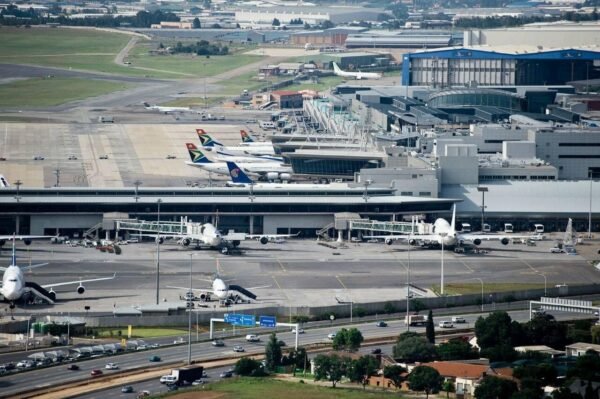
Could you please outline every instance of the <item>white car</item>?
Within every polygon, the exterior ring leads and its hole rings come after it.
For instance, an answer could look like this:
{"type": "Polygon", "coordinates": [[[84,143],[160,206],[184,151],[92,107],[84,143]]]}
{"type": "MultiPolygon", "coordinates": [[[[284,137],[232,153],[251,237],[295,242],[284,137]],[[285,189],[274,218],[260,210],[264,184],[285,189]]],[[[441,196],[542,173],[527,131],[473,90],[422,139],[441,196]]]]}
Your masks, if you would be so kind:
{"type": "Polygon", "coordinates": [[[245,339],[249,342],[259,342],[260,340],[260,338],[256,335],[252,334],[248,334],[245,339]]]}
{"type": "Polygon", "coordinates": [[[160,377],[160,383],[165,384],[172,384],[176,382],[177,380],[177,378],[173,375],[164,375],[160,377]]]}
{"type": "Polygon", "coordinates": [[[196,380],[192,382],[192,386],[194,386],[203,385],[204,383],[205,382],[201,379],[197,379],[199,380],[196,380]]]}
{"type": "Polygon", "coordinates": [[[453,323],[450,321],[440,321],[439,323],[439,327],[442,328],[451,328],[453,327],[453,323]]]}
{"type": "MultiPolygon", "coordinates": [[[[299,328],[297,332],[299,333],[297,334],[303,334],[304,332],[305,331],[301,328],[299,328]]],[[[296,329],[295,328],[290,332],[295,333],[296,333],[296,329]]]]}
{"type": "Polygon", "coordinates": [[[456,317],[452,317],[452,322],[455,323],[459,324],[466,323],[466,321],[464,317],[454,316],[456,317]]]}
{"type": "Polygon", "coordinates": [[[105,365],[105,369],[110,370],[115,370],[119,369],[118,365],[115,363],[109,363],[105,365]]]}
{"type": "Polygon", "coordinates": [[[336,336],[337,335],[335,332],[333,333],[328,334],[327,338],[330,340],[333,340],[336,336]]]}

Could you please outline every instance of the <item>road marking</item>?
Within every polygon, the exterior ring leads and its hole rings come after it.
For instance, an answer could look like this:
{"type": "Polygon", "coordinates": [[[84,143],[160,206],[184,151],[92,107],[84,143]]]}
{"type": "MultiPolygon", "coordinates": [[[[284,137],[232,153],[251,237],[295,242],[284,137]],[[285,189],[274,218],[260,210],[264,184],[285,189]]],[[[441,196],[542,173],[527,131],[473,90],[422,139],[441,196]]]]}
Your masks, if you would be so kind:
{"type": "Polygon", "coordinates": [[[220,276],[223,273],[222,270],[220,263],[220,259],[219,258],[216,258],[216,263],[217,272],[220,276]]]}
{"type": "Polygon", "coordinates": [[[279,283],[275,277],[276,276],[271,276],[274,281],[279,289],[281,290],[282,288],[279,283]]]}
{"type": "Polygon", "coordinates": [[[522,259],[521,258],[521,262],[528,266],[534,273],[539,273],[539,271],[530,265],[526,260],[522,259]]]}
{"type": "Polygon", "coordinates": [[[347,288],[341,280],[339,276],[336,275],[336,278],[341,285],[344,289],[348,289],[347,288]]]}
{"type": "Polygon", "coordinates": [[[279,258],[276,258],[277,261],[279,265],[283,272],[287,272],[287,271],[279,258]]]}

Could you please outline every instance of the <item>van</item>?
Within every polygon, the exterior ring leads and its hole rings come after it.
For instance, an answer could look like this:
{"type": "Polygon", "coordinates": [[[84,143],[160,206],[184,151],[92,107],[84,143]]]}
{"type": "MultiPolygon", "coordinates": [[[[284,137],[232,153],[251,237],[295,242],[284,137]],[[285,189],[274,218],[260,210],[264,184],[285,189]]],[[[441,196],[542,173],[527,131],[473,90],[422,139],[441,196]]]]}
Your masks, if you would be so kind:
{"type": "Polygon", "coordinates": [[[451,328],[453,327],[453,323],[449,321],[440,321],[439,323],[439,327],[442,328],[451,328]]]}
{"type": "Polygon", "coordinates": [[[246,334],[246,341],[249,342],[259,342],[260,340],[260,338],[256,335],[252,334],[248,334],[247,336],[246,334]]]}
{"type": "Polygon", "coordinates": [[[172,384],[177,382],[177,380],[176,376],[172,375],[164,375],[160,377],[160,383],[165,384],[172,384]]]}
{"type": "Polygon", "coordinates": [[[452,323],[458,323],[456,324],[466,323],[466,321],[464,317],[456,316],[454,317],[452,317],[452,323]]]}

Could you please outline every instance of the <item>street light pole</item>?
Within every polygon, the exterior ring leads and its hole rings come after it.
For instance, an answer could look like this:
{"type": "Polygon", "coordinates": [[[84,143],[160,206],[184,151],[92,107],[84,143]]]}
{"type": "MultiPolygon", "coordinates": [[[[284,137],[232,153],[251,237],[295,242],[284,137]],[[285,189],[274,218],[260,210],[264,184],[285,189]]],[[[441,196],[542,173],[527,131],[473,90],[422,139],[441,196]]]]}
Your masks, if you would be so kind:
{"type": "Polygon", "coordinates": [[[592,237],[592,232],[591,234],[592,228],[592,192],[593,172],[589,171],[589,204],[588,225],[588,238],[591,239],[592,237]]]}
{"type": "Polygon", "coordinates": [[[159,294],[160,272],[160,239],[161,241],[160,234],[160,205],[163,201],[159,198],[157,201],[158,210],[157,215],[157,233],[156,242],[157,246],[156,251],[157,251],[156,274],[156,304],[159,305],[159,294]]]}
{"type": "Polygon", "coordinates": [[[544,273],[540,273],[540,274],[544,279],[544,296],[548,295],[547,294],[547,279],[545,274],[544,273]]]}
{"type": "Polygon", "coordinates": [[[444,295],[444,244],[445,238],[447,235],[447,233],[443,232],[441,234],[440,232],[441,240],[441,287],[440,291],[442,296],[444,295]]]}
{"type": "Polygon", "coordinates": [[[484,284],[482,279],[480,278],[473,278],[480,281],[481,285],[481,311],[483,312],[484,294],[484,284]]]}
{"type": "Polygon", "coordinates": [[[410,236],[409,234],[409,238],[407,241],[407,277],[406,300],[406,319],[407,331],[410,331],[410,320],[409,316],[410,310],[410,244],[410,236]]]}
{"type": "MultiPolygon", "coordinates": [[[[192,320],[191,314],[192,310],[192,295],[187,294],[188,302],[188,356],[187,363],[191,365],[191,328],[192,324],[191,320],[192,320]]],[[[190,287],[189,291],[191,294],[193,288],[192,285],[192,265],[193,253],[190,253],[190,270],[189,277],[190,287]]]]}

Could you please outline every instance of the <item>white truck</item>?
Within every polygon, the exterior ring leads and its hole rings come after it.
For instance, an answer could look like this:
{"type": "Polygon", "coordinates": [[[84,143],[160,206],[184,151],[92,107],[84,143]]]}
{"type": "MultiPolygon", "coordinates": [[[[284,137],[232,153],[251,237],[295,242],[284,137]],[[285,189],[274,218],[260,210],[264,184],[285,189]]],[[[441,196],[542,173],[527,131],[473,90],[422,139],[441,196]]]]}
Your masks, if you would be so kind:
{"type": "Polygon", "coordinates": [[[412,315],[405,316],[405,324],[409,324],[410,326],[423,325],[427,322],[427,315],[414,314],[412,315]]]}

